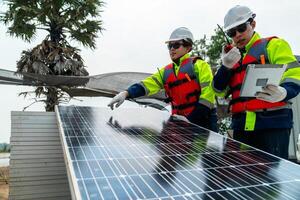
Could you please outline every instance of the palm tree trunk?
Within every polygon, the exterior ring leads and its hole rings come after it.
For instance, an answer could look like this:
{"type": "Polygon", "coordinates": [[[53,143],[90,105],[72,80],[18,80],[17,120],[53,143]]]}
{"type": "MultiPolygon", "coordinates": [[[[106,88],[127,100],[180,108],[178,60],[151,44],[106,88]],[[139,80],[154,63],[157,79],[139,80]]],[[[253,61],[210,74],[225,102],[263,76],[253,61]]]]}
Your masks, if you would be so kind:
{"type": "Polygon", "coordinates": [[[57,88],[51,87],[47,87],[48,92],[47,92],[45,104],[45,108],[47,112],[53,112],[55,108],[55,105],[58,105],[59,103],[58,91],[57,88]]]}

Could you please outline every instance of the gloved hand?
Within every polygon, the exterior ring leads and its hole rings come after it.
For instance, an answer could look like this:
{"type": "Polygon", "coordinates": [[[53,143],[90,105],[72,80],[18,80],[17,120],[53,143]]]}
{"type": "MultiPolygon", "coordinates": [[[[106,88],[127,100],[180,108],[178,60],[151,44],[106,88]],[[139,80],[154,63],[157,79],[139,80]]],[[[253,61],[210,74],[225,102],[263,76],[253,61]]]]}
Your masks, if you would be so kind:
{"type": "Polygon", "coordinates": [[[123,91],[121,92],[114,97],[113,98],[108,105],[110,108],[111,106],[112,111],[114,108],[115,103],[117,105],[115,106],[116,108],[119,107],[125,100],[127,96],[128,98],[128,94],[129,95],[127,91],[123,91]]]}
{"type": "Polygon", "coordinates": [[[226,68],[231,69],[232,69],[235,64],[241,59],[241,55],[240,52],[237,47],[233,47],[230,51],[226,53],[225,50],[225,46],[222,50],[221,59],[222,59],[222,63],[226,68]]]}
{"type": "Polygon", "coordinates": [[[273,103],[282,101],[287,95],[287,93],[286,89],[280,86],[278,86],[269,84],[261,90],[263,91],[256,94],[256,98],[262,100],[273,103]]]}
{"type": "Polygon", "coordinates": [[[189,122],[189,121],[186,117],[181,115],[173,114],[172,117],[177,120],[186,121],[184,122],[189,122]]]}

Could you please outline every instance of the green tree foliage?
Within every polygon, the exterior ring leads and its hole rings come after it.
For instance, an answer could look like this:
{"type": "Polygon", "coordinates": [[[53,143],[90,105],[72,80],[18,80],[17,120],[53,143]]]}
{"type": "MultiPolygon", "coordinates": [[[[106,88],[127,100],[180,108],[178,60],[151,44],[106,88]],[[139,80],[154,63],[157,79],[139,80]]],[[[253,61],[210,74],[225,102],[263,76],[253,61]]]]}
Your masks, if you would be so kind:
{"type": "Polygon", "coordinates": [[[226,43],[226,40],[224,35],[220,29],[221,28],[216,28],[213,35],[212,35],[209,40],[205,34],[204,37],[200,39],[195,41],[195,44],[192,51],[192,55],[201,57],[209,63],[212,68],[212,69],[216,69],[221,63],[220,56],[221,56],[222,48],[226,43]]]}
{"type": "MultiPolygon", "coordinates": [[[[206,35],[204,35],[204,37],[200,39],[195,41],[192,53],[193,56],[199,56],[203,59],[209,63],[212,69],[213,73],[215,73],[219,65],[220,67],[221,65],[221,56],[222,48],[228,43],[225,37],[226,37],[222,31],[218,26],[215,30],[214,28],[214,34],[208,39],[206,35]]],[[[224,98],[218,97],[216,97],[217,109],[218,114],[219,118],[218,123],[220,131],[220,133],[224,134],[227,133],[230,127],[230,121],[229,114],[227,111],[227,102],[224,98]]],[[[227,38],[230,43],[233,42],[228,38],[227,38]]]]}
{"type": "Polygon", "coordinates": [[[208,48],[206,35],[204,35],[204,37],[202,39],[196,40],[194,42],[193,48],[191,53],[193,56],[197,56],[202,58],[203,60],[207,60],[207,48],[208,48]]]}
{"type": "MultiPolygon", "coordinates": [[[[79,54],[80,50],[70,45],[68,40],[73,40],[78,42],[84,46],[92,49],[96,48],[95,41],[97,37],[97,33],[102,31],[102,21],[99,19],[101,11],[99,9],[105,4],[100,0],[4,0],[8,7],[7,11],[0,16],[0,21],[4,23],[8,28],[8,32],[11,36],[20,38],[28,42],[32,41],[37,33],[37,29],[47,31],[47,36],[41,43],[32,49],[22,52],[21,58],[17,63],[17,71],[22,72],[28,72],[46,75],[63,75],[84,76],[88,75],[84,65],[83,60],[79,54]]],[[[46,111],[53,111],[55,106],[65,98],[64,93],[60,88],[52,87],[37,87],[34,92],[39,101],[45,102],[46,111]]],[[[26,96],[28,92],[23,93],[26,96]]]]}

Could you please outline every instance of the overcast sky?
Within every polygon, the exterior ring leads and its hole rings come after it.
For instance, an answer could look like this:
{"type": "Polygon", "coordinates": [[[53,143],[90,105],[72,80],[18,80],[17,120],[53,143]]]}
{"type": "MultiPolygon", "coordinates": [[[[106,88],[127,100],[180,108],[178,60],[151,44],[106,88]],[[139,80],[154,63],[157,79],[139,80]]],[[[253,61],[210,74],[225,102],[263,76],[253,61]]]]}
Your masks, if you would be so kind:
{"type": "MultiPolygon", "coordinates": [[[[242,1],[226,0],[204,0],[129,0],[125,1],[117,0],[107,0],[102,15],[103,25],[106,30],[101,34],[97,40],[97,49],[93,51],[85,48],[75,43],[72,44],[82,49],[82,55],[90,75],[94,75],[109,72],[124,71],[155,72],[157,67],[160,67],[170,62],[167,49],[164,43],[169,37],[170,33],[176,28],[182,26],[188,27],[193,33],[195,39],[200,39],[205,34],[209,36],[213,33],[218,24],[223,25],[223,19],[228,9],[236,5],[247,5],[257,14],[256,21],[256,30],[262,36],[277,36],[283,38],[289,42],[294,54],[300,54],[300,42],[299,35],[300,31],[299,20],[300,0],[290,0],[285,2],[281,0],[246,0],[242,1]]],[[[30,100],[24,100],[23,97],[18,97],[18,93],[25,90],[30,90],[32,88],[0,85],[1,96],[0,101],[1,110],[0,115],[1,126],[0,137],[0,142],[9,142],[10,132],[10,111],[21,111],[25,105],[29,104],[30,100]]],[[[20,57],[21,51],[25,49],[31,48],[41,42],[45,35],[41,31],[31,43],[26,43],[19,39],[10,37],[6,32],[6,27],[0,24],[0,68],[16,71],[16,62],[20,57]]],[[[105,106],[109,100],[105,98],[87,98],[83,103],[87,105],[92,105],[105,106]]],[[[29,110],[43,110],[43,105],[39,104],[32,106],[29,110]]],[[[1,10],[4,9],[1,1],[1,10]]],[[[71,104],[76,104],[76,101],[72,101],[71,104]]]]}

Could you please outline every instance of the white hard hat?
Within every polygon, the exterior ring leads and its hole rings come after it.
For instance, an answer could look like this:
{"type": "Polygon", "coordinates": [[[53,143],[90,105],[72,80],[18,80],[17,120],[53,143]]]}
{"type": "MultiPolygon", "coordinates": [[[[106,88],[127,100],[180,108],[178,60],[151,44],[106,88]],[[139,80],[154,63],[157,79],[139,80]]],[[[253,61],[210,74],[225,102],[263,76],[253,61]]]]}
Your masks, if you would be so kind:
{"type": "Polygon", "coordinates": [[[226,15],[224,19],[224,31],[226,31],[237,26],[242,24],[249,20],[250,18],[254,18],[256,16],[248,7],[244,6],[237,5],[229,10],[226,15]]]}
{"type": "Polygon", "coordinates": [[[171,33],[169,40],[165,42],[167,43],[172,41],[185,40],[191,43],[193,43],[194,40],[193,35],[189,29],[185,27],[180,27],[176,29],[171,33]]]}

